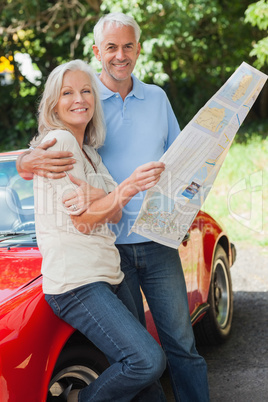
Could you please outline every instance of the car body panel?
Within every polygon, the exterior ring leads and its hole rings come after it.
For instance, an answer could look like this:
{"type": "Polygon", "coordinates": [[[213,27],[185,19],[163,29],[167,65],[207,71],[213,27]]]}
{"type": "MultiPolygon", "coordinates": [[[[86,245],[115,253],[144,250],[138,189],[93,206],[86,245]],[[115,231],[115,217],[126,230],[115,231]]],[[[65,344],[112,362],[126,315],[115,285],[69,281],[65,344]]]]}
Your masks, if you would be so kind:
{"type": "Polygon", "coordinates": [[[73,328],[55,316],[44,299],[42,291],[42,280],[40,276],[39,278],[26,287],[0,306],[0,320],[1,324],[0,335],[0,400],[4,402],[12,402],[18,401],[18,394],[21,401],[34,402],[46,400],[48,386],[55,364],[63,346],[74,331],[73,328]]]}
{"type": "Polygon", "coordinates": [[[0,302],[2,303],[5,299],[10,297],[24,285],[40,275],[42,257],[37,247],[33,248],[17,247],[12,247],[9,240],[8,244],[8,248],[3,248],[4,246],[3,241],[0,245],[1,264],[0,271],[1,274],[0,279],[0,302]]]}

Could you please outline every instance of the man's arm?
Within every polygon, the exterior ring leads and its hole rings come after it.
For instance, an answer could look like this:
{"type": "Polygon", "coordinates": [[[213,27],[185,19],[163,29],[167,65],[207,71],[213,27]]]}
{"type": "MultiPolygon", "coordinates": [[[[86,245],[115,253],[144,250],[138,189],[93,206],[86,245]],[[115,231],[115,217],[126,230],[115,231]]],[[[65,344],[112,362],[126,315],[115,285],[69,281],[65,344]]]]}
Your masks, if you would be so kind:
{"type": "Polygon", "coordinates": [[[37,146],[35,149],[26,151],[18,157],[16,164],[17,170],[20,176],[26,180],[31,180],[34,174],[44,177],[55,179],[61,178],[65,176],[65,171],[68,171],[73,168],[73,165],[76,161],[72,158],[73,154],[69,152],[65,151],[49,151],[48,149],[56,143],[56,138],[45,142],[37,146]]]}

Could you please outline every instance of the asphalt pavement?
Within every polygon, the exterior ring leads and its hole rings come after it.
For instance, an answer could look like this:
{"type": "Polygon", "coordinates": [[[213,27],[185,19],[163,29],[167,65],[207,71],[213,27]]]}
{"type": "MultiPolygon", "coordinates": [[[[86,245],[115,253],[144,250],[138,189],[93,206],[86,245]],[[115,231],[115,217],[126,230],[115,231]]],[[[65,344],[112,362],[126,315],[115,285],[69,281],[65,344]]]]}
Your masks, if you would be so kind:
{"type": "MultiPolygon", "coordinates": [[[[225,344],[215,347],[199,347],[199,352],[205,359],[207,363],[211,402],[268,402],[268,247],[264,248],[236,242],[237,254],[237,260],[231,269],[234,298],[234,310],[232,330],[230,338],[225,344]]],[[[162,383],[169,402],[175,402],[171,389],[167,371],[162,378],[162,383]]]]}

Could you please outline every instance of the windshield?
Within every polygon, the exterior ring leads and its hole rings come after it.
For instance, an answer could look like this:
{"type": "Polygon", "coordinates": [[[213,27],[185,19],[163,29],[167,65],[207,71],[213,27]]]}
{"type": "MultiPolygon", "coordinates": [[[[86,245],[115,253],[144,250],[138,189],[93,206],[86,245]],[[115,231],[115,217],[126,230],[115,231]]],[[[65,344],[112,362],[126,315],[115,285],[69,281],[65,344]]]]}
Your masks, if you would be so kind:
{"type": "Polygon", "coordinates": [[[0,233],[3,234],[13,233],[32,232],[35,230],[33,186],[32,180],[27,181],[21,178],[17,172],[15,159],[13,160],[0,160],[0,233]]]}

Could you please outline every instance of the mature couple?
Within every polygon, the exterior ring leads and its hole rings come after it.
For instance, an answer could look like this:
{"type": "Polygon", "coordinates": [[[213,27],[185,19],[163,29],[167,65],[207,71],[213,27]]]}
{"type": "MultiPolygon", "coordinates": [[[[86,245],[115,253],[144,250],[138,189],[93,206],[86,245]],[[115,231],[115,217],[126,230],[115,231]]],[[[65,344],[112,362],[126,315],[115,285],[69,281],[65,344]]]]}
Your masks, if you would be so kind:
{"type": "Polygon", "coordinates": [[[209,401],[206,363],[196,350],[189,312],[185,282],[179,256],[177,250],[154,243],[134,233],[126,236],[141,206],[141,193],[157,183],[165,166],[158,160],[181,131],[164,91],[156,86],[143,84],[132,73],[140,52],[140,28],[133,18],[121,13],[114,13],[101,18],[94,28],[94,54],[103,67],[97,78],[88,65],[79,59],[56,67],[49,75],[39,107],[39,131],[31,145],[35,148],[21,155],[17,162],[18,172],[26,179],[34,178],[37,238],[42,255],[43,290],[47,301],[56,314],[86,336],[107,355],[111,364],[97,380],[81,390],[71,390],[67,401],[149,401],[166,401],[159,379],[167,364],[176,401],[209,401]],[[145,320],[140,286],[146,296],[162,345],[162,349],[145,329],[145,320]]]}

